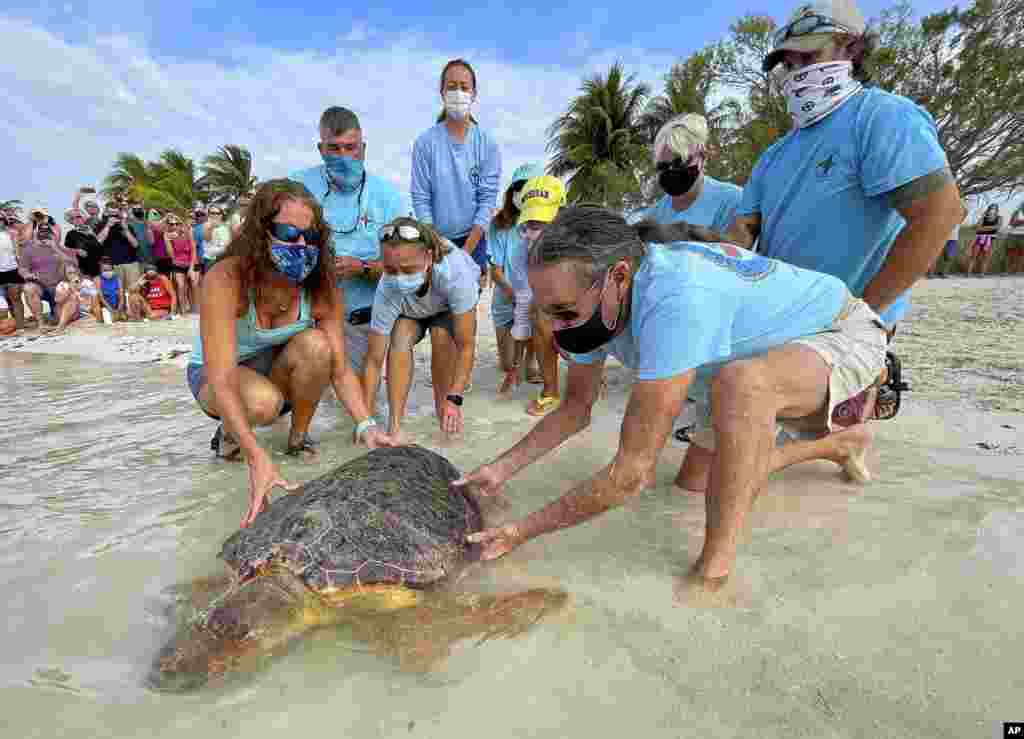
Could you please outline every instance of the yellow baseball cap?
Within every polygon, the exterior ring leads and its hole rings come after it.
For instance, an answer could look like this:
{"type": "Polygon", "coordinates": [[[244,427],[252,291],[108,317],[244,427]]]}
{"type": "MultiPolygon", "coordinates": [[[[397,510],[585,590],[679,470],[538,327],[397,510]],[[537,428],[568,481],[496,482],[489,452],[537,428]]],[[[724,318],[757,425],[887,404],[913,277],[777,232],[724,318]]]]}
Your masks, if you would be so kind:
{"type": "Polygon", "coordinates": [[[530,221],[537,221],[545,223],[549,223],[554,220],[559,210],[566,202],[565,190],[561,180],[556,177],[548,175],[530,178],[523,187],[520,203],[521,212],[518,221],[518,225],[530,221]]]}

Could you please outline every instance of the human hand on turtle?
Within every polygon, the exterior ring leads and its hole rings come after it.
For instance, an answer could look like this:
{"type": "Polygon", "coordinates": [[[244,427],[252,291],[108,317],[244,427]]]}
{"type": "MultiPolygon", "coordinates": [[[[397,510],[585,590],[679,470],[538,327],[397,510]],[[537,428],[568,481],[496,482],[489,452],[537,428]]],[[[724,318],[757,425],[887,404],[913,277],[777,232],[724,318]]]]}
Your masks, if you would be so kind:
{"type": "Polygon", "coordinates": [[[241,527],[247,527],[266,506],[267,499],[273,487],[280,487],[290,492],[296,490],[300,485],[290,483],[284,480],[266,452],[261,450],[249,461],[250,504],[248,512],[241,522],[241,527]]]}
{"type": "Polygon", "coordinates": [[[362,443],[370,450],[382,447],[396,447],[405,445],[405,439],[399,436],[387,433],[374,424],[356,436],[356,443],[362,443]]]}
{"type": "Polygon", "coordinates": [[[452,482],[451,486],[457,489],[464,488],[463,492],[482,502],[492,502],[507,505],[507,500],[504,493],[504,479],[493,466],[484,464],[468,474],[452,482]]]}
{"type": "Polygon", "coordinates": [[[466,536],[467,542],[481,545],[480,559],[484,561],[496,559],[508,553],[524,543],[526,539],[520,527],[514,523],[486,529],[466,536]]]}

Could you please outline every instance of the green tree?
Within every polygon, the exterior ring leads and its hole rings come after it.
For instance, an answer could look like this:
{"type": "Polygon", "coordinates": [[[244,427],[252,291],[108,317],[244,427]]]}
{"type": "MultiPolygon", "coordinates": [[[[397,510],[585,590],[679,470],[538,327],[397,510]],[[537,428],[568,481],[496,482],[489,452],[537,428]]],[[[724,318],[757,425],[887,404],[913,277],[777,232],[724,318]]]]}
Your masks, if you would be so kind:
{"type": "Polygon", "coordinates": [[[15,199],[0,201],[0,212],[16,211],[15,212],[20,211],[23,204],[21,200],[15,199]]]}
{"type": "Polygon", "coordinates": [[[110,172],[105,179],[101,191],[104,196],[111,198],[122,194],[134,198],[141,198],[141,189],[152,184],[153,176],[149,165],[140,156],[130,153],[119,153],[110,172]]]}
{"type": "Polygon", "coordinates": [[[198,184],[195,162],[176,149],[168,149],[161,153],[160,157],[157,161],[148,163],[145,167],[146,179],[142,184],[137,183],[133,186],[132,194],[139,198],[148,207],[154,207],[164,211],[174,211],[183,217],[193,210],[203,199],[203,192],[198,184]]]}
{"type": "Polygon", "coordinates": [[[928,16],[915,23],[908,3],[897,4],[882,17],[880,50],[875,54],[874,76],[881,87],[914,100],[933,116],[953,173],[964,196],[988,194],[1009,194],[1024,187],[1024,4],[1019,0],[977,0],[964,11],[955,8],[928,16]]]}
{"type": "Polygon", "coordinates": [[[636,83],[634,75],[626,76],[621,64],[616,62],[605,75],[595,75],[583,81],[580,95],[570,101],[568,108],[549,128],[547,149],[554,156],[547,170],[554,175],[569,178],[568,199],[572,202],[588,201],[601,203],[609,207],[625,207],[640,189],[640,170],[647,155],[646,143],[639,124],[644,103],[651,90],[646,84],[636,83]]]}
{"type": "Polygon", "coordinates": [[[714,164],[721,178],[741,184],[746,182],[757,159],[765,149],[793,126],[776,74],[762,70],[763,59],[773,48],[774,21],[770,17],[749,15],[742,18],[730,26],[731,37],[715,47],[717,81],[723,88],[737,91],[743,98],[742,104],[735,102],[729,106],[729,114],[720,132],[720,148],[714,164]]]}
{"type": "Polygon", "coordinates": [[[252,157],[250,151],[244,146],[229,144],[218,149],[217,153],[205,157],[202,164],[203,175],[199,184],[208,197],[209,201],[222,204],[234,204],[242,194],[250,192],[258,180],[252,173],[252,157]]]}

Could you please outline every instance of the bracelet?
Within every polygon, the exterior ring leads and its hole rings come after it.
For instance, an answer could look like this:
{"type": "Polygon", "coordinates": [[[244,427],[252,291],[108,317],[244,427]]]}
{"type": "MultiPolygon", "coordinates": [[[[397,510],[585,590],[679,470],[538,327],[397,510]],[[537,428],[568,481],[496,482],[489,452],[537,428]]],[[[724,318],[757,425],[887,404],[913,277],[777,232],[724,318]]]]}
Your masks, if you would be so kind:
{"type": "Polygon", "coordinates": [[[374,417],[370,417],[358,423],[355,428],[355,437],[357,439],[370,428],[377,425],[374,417]]]}

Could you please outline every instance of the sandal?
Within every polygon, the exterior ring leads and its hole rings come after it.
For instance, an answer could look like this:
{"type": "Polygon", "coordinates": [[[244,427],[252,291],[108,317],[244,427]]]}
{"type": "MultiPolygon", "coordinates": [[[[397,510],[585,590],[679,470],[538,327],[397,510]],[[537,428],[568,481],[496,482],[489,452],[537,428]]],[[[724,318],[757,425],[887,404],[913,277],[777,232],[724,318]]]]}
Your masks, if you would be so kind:
{"type": "Polygon", "coordinates": [[[537,417],[542,416],[555,409],[560,404],[560,398],[549,396],[539,395],[531,401],[526,410],[527,414],[537,417]]]}
{"type": "Polygon", "coordinates": [[[210,443],[211,450],[215,452],[216,457],[231,461],[237,461],[240,457],[241,450],[238,441],[229,433],[225,431],[222,423],[217,429],[210,443]]]}
{"type": "Polygon", "coordinates": [[[889,420],[897,415],[900,405],[902,392],[909,390],[909,385],[902,381],[902,368],[900,360],[891,352],[886,352],[885,368],[877,380],[859,394],[840,403],[833,409],[832,422],[837,425],[845,427],[871,420],[889,420]],[[865,408],[869,402],[871,393],[875,394],[873,410],[869,414],[865,414],[865,408]]]}
{"type": "Polygon", "coordinates": [[[692,425],[684,426],[676,430],[673,435],[676,440],[683,443],[693,443],[692,434],[696,426],[692,425]]]}
{"type": "Polygon", "coordinates": [[[299,444],[294,446],[289,442],[285,452],[286,455],[296,457],[301,456],[306,453],[317,454],[318,443],[309,437],[307,433],[303,437],[299,444]]]}

